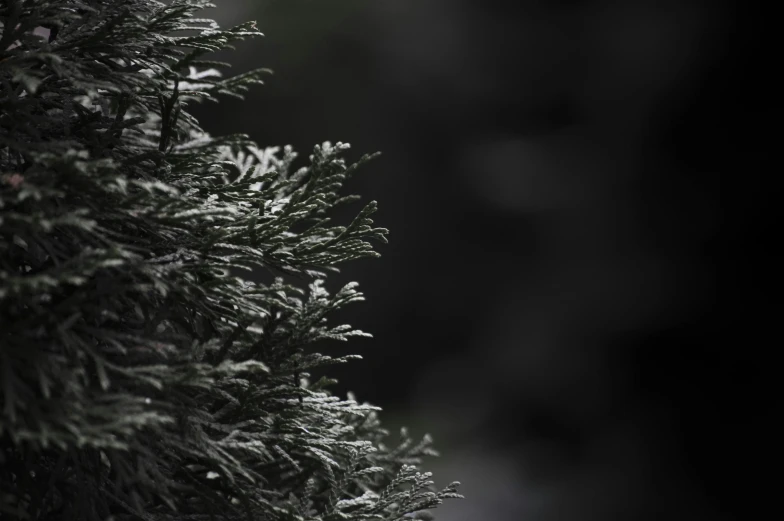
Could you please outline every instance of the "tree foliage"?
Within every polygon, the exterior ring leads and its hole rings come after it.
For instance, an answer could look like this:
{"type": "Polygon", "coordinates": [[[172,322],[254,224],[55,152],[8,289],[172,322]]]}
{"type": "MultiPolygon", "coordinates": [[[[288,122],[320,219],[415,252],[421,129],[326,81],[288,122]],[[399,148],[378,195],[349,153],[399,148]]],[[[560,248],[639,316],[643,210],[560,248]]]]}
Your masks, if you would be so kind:
{"type": "Polygon", "coordinates": [[[340,155],[349,145],[316,145],[306,167],[292,168],[296,155],[290,148],[261,148],[244,135],[210,136],[186,110],[189,104],[241,95],[269,72],[261,69],[224,78],[228,64],[207,59],[209,53],[229,48],[235,41],[261,35],[252,21],[227,30],[197,15],[211,4],[203,0],[176,0],[166,3],[149,0],[4,0],[0,5],[0,441],[0,518],[39,520],[236,520],[314,521],[422,518],[445,498],[457,497],[456,482],[437,492],[428,474],[416,470],[423,457],[434,453],[428,436],[416,444],[403,430],[400,444],[388,444],[375,407],[331,395],[327,377],[311,384],[308,371],[359,357],[330,357],[307,348],[318,340],[370,336],[347,325],[330,326],[326,317],[334,310],[362,298],[354,282],[330,295],[323,281],[342,261],[377,256],[368,240],[386,241],[387,230],[373,227],[374,202],[367,204],[347,226],[332,225],[327,214],[331,208],[358,198],[338,195],[344,183],[369,156],[350,166],[340,155]],[[268,284],[250,282],[243,274],[261,270],[273,273],[268,284]]]}

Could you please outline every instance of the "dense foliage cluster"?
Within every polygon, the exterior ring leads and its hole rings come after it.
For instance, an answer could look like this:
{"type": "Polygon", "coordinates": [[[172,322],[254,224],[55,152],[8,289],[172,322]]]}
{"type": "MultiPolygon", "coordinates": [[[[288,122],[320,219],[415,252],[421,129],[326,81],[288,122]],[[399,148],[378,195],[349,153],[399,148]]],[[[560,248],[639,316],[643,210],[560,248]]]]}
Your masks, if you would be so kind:
{"type": "Polygon", "coordinates": [[[316,145],[307,167],[292,168],[296,154],[289,148],[260,148],[244,135],[210,136],[186,110],[189,104],[228,95],[239,97],[268,72],[260,69],[226,78],[221,72],[228,64],[205,59],[206,54],[231,47],[233,42],[260,34],[252,22],[223,31],[214,21],[196,17],[209,3],[203,0],[3,0],[0,7],[0,385],[0,519],[104,521],[113,520],[397,520],[424,517],[445,498],[458,497],[455,483],[438,492],[427,474],[416,470],[423,457],[434,453],[428,438],[416,443],[403,430],[401,443],[388,445],[375,407],[331,395],[327,377],[311,383],[308,371],[350,360],[316,353],[307,346],[322,339],[344,340],[363,333],[346,325],[328,326],[328,313],[362,297],[353,283],[330,295],[323,280],[340,262],[377,255],[367,240],[385,241],[386,230],[371,226],[375,202],[368,203],[348,226],[331,225],[328,210],[358,198],[337,194],[346,180],[369,157],[349,166],[340,156],[344,143],[316,145]],[[249,271],[273,273],[267,285],[246,280],[249,271]]]}

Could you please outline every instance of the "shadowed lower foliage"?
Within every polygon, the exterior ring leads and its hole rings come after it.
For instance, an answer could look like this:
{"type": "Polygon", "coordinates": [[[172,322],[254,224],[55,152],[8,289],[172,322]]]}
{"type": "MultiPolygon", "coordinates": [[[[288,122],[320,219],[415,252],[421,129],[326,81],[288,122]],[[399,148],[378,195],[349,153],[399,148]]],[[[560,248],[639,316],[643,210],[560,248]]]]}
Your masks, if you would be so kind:
{"type": "Polygon", "coordinates": [[[443,499],[458,497],[456,482],[437,492],[428,474],[416,470],[424,456],[434,454],[429,437],[415,443],[403,429],[400,442],[387,445],[374,407],[331,395],[327,377],[311,384],[308,371],[359,357],[329,357],[306,349],[317,340],[370,336],[347,325],[327,325],[328,313],[362,297],[353,283],[330,295],[323,281],[342,261],[377,256],[367,239],[385,241],[386,229],[371,227],[375,203],[368,203],[347,227],[329,224],[328,210],[358,197],[337,195],[345,181],[369,156],[350,166],[339,156],[345,144],[316,146],[306,167],[292,168],[296,154],[289,148],[260,148],[244,135],[210,136],[187,111],[189,104],[226,95],[239,97],[269,71],[261,69],[226,78],[219,71],[228,65],[203,57],[259,33],[252,21],[224,31],[214,21],[195,17],[211,3],[201,0],[57,0],[38,2],[8,0],[0,8],[0,434],[0,515],[1,519],[105,521],[112,520],[394,520],[426,518],[443,499]],[[242,276],[254,271],[274,273],[267,283],[253,283],[242,276]]]}

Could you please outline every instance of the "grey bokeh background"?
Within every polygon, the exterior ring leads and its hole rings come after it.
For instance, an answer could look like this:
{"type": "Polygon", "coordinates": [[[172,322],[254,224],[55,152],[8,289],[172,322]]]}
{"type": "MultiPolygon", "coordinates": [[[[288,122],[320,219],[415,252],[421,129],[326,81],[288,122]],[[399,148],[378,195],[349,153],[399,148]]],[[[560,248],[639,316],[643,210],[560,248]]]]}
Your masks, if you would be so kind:
{"type": "Polygon", "coordinates": [[[368,299],[333,319],[373,333],[375,337],[323,349],[362,353],[365,360],[329,371],[345,389],[384,407],[388,425],[408,424],[417,436],[430,431],[445,456],[429,463],[439,486],[458,478],[469,499],[444,505],[437,513],[441,521],[567,521],[669,519],[751,519],[761,506],[767,481],[758,469],[767,458],[765,397],[775,342],[763,341],[774,309],[760,296],[772,277],[771,185],[762,163],[769,134],[760,124],[771,101],[762,90],[763,32],[755,20],[762,3],[682,0],[224,0],[208,14],[226,26],[253,18],[267,36],[224,56],[238,72],[262,66],[275,70],[265,87],[253,90],[244,101],[193,108],[205,127],[214,134],[246,132],[262,145],[292,144],[306,157],[313,145],[325,140],[351,142],[353,157],[380,149],[384,154],[350,182],[347,191],[380,201],[376,224],[391,229],[390,244],[379,246],[382,259],[348,264],[330,286],[357,279],[368,299]]]}

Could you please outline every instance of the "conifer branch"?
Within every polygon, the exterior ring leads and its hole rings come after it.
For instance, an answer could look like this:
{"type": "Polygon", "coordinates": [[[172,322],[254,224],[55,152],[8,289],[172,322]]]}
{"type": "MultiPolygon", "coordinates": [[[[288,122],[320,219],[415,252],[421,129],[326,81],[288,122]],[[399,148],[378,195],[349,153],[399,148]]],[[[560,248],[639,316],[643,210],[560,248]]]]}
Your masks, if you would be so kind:
{"type": "Polygon", "coordinates": [[[357,360],[356,356],[331,357],[314,351],[314,342],[370,335],[349,326],[328,324],[333,311],[364,298],[352,282],[331,295],[324,279],[343,262],[378,255],[370,241],[386,242],[387,229],[373,227],[374,200],[345,226],[330,223],[332,208],[358,198],[339,194],[345,183],[372,155],[348,166],[342,156],[348,144],[326,142],[314,148],[307,165],[294,170],[296,155],[290,147],[261,148],[246,135],[211,136],[187,110],[188,103],[242,95],[270,72],[263,68],[224,79],[225,63],[204,59],[205,54],[231,48],[234,42],[261,35],[253,21],[225,30],[196,14],[213,5],[205,0],[50,0],[46,2],[7,1],[0,6],[0,346],[0,514],[5,519],[84,521],[245,520],[307,521],[416,519],[445,499],[458,497],[455,483],[437,492],[428,474],[415,469],[434,453],[429,437],[416,444],[404,430],[400,445],[388,449],[376,407],[331,395],[329,377],[311,384],[309,371],[357,360]],[[266,283],[252,283],[238,274],[250,272],[270,274],[266,283]]]}

